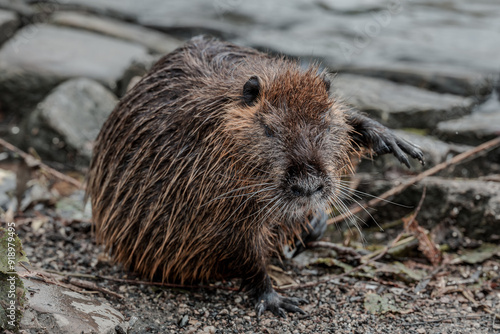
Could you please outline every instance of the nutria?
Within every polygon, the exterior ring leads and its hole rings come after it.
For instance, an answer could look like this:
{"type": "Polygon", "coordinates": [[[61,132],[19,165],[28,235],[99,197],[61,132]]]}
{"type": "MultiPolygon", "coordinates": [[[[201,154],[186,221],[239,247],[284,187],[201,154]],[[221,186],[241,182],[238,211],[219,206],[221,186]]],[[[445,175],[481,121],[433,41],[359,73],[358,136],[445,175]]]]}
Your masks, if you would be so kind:
{"type": "Polygon", "coordinates": [[[97,241],[103,243],[117,261],[148,278],[171,282],[190,283],[217,279],[242,278],[242,285],[256,301],[257,317],[266,309],[285,317],[285,311],[304,312],[297,306],[301,299],[281,297],[273,288],[265,268],[271,256],[279,254],[281,246],[303,237],[304,232],[324,231],[325,219],[323,213],[338,199],[339,178],[350,171],[350,159],[360,147],[367,147],[377,154],[392,153],[404,164],[409,165],[407,154],[422,161],[422,153],[417,147],[396,137],[386,128],[374,121],[345,107],[329,96],[330,84],[324,73],[315,66],[304,69],[295,61],[281,57],[272,57],[258,51],[203,37],[197,37],[158,61],[144,78],[121,100],[105,123],[96,141],[89,177],[88,190],[91,200],[97,241]],[[307,216],[319,217],[312,228],[307,216]]]}

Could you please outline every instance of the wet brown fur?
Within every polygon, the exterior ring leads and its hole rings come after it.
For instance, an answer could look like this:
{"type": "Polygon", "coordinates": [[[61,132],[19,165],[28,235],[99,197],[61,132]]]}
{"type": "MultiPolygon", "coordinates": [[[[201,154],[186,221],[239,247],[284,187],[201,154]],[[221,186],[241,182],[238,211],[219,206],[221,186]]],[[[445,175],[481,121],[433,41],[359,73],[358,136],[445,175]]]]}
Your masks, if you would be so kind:
{"type": "Polygon", "coordinates": [[[103,127],[97,139],[90,171],[88,190],[91,197],[96,236],[117,261],[146,277],[186,283],[214,279],[241,277],[249,280],[263,272],[270,256],[277,253],[281,245],[299,236],[307,224],[306,215],[308,211],[328,207],[336,195],[338,179],[349,169],[352,147],[348,133],[352,129],[346,123],[343,108],[329,97],[323,74],[315,66],[303,70],[297,62],[282,57],[274,58],[254,50],[204,38],[196,38],[181,48],[162,58],[144,78],[121,100],[103,127]],[[327,182],[324,196],[315,202],[298,205],[286,196],[286,170],[292,164],[321,171],[327,182]],[[258,76],[261,87],[259,96],[253,105],[247,105],[242,98],[242,88],[251,76],[258,76]]]}

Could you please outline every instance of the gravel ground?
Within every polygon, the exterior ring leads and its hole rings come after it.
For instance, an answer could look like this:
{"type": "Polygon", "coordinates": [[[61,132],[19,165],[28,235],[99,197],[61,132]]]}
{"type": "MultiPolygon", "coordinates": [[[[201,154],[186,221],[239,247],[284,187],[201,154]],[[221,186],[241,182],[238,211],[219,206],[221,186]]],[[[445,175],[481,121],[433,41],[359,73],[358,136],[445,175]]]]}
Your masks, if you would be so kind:
{"type": "MultiPolygon", "coordinates": [[[[285,319],[276,317],[267,311],[257,323],[252,303],[243,292],[229,291],[238,287],[238,281],[214,282],[215,289],[188,289],[159,287],[146,284],[131,284],[102,278],[138,279],[118,265],[114,265],[93,239],[90,222],[83,220],[67,219],[48,204],[41,210],[29,210],[21,216],[16,217],[18,232],[32,265],[47,271],[86,274],[101,278],[94,281],[97,285],[122,295],[121,299],[108,294],[98,294],[95,298],[106,298],[109,303],[125,315],[129,328],[117,328],[117,333],[355,333],[500,333],[500,321],[493,318],[491,311],[499,315],[500,307],[500,258],[493,253],[480,264],[469,264],[456,260],[457,254],[451,253],[444,256],[451,263],[434,269],[420,256],[397,259],[408,272],[386,268],[395,263],[393,258],[386,258],[344,277],[334,277],[342,272],[341,266],[359,265],[356,259],[334,254],[332,250],[318,249],[308,250],[295,260],[275,261],[271,274],[277,285],[295,283],[291,288],[282,287],[281,293],[291,296],[305,298],[309,302],[301,307],[308,315],[291,314],[285,319]],[[410,279],[415,272],[422,274],[420,279],[410,279]]],[[[396,233],[396,228],[385,233],[387,238],[396,233]]],[[[391,240],[383,240],[381,244],[389,244],[391,240]]]]}

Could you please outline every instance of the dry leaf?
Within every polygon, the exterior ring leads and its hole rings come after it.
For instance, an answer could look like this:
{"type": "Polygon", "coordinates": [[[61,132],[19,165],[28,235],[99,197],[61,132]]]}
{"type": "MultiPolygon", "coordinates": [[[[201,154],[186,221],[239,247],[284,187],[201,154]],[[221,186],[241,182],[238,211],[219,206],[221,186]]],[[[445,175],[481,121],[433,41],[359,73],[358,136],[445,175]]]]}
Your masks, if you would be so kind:
{"type": "Polygon", "coordinates": [[[419,244],[418,248],[431,263],[435,266],[439,265],[442,261],[442,255],[440,250],[437,246],[431,239],[428,231],[420,226],[414,217],[403,217],[404,227],[408,234],[409,233],[413,234],[417,239],[419,244]]]}
{"type": "Polygon", "coordinates": [[[298,284],[288,275],[280,268],[272,265],[267,266],[269,276],[276,282],[277,287],[290,286],[294,286],[298,284]]]}

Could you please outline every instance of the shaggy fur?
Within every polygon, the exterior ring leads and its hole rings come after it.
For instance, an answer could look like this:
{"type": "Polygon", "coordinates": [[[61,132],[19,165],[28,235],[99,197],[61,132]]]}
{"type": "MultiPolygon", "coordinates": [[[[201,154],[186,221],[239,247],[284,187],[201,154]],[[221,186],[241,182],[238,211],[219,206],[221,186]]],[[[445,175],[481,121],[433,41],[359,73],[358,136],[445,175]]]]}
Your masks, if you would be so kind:
{"type": "MultiPolygon", "coordinates": [[[[268,259],[279,252],[281,246],[298,237],[306,228],[308,213],[328,209],[335,201],[338,194],[339,178],[350,169],[350,159],[357,145],[372,147],[386,129],[374,121],[368,129],[362,128],[366,118],[348,111],[328,96],[329,83],[315,66],[304,70],[296,62],[282,58],[273,58],[254,50],[206,38],[195,38],[187,44],[162,58],[142,80],[121,100],[104,125],[97,139],[89,176],[88,191],[91,198],[97,242],[103,243],[117,261],[146,277],[186,283],[226,278],[240,277],[256,297],[272,290],[266,271],[268,259]]],[[[379,153],[396,152],[401,142],[392,146],[382,139],[379,153]]]]}

